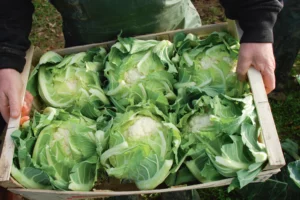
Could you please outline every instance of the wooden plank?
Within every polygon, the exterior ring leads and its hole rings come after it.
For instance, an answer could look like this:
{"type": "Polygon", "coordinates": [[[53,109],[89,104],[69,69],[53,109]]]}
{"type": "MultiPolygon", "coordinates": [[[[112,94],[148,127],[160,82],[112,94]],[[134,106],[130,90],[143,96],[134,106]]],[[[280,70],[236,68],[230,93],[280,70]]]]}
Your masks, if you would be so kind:
{"type": "Polygon", "coordinates": [[[279,168],[285,165],[285,161],[282,150],[279,138],[274,121],[268,99],[265,89],[261,73],[252,67],[248,72],[248,77],[253,95],[256,108],[258,115],[259,122],[262,129],[262,133],[268,156],[270,168],[279,168]]]}
{"type": "Polygon", "coordinates": [[[271,169],[273,170],[264,171],[262,171],[267,173],[260,173],[259,177],[258,175],[257,178],[252,182],[256,183],[254,182],[264,182],[269,179],[269,178],[275,174],[279,173],[281,170],[279,169],[271,169]]]}
{"type": "Polygon", "coordinates": [[[1,134],[0,132],[0,156],[2,151],[3,146],[3,142],[5,138],[6,128],[5,128],[1,134]]]}
{"type": "MultiPolygon", "coordinates": [[[[121,191],[97,190],[90,192],[84,192],[64,191],[44,190],[22,189],[8,189],[14,193],[19,194],[31,200],[41,200],[39,199],[48,200],[54,200],[73,199],[96,198],[100,198],[114,196],[136,195],[145,194],[158,193],[175,192],[188,190],[195,189],[200,189],[225,186],[231,184],[232,178],[206,183],[187,186],[183,185],[170,188],[162,189],[151,190],[139,191],[121,191]]],[[[254,182],[258,182],[265,181],[269,177],[279,172],[279,168],[274,170],[266,171],[260,173],[256,181],[254,182]]]]}
{"type": "Polygon", "coordinates": [[[161,35],[156,37],[156,40],[162,41],[163,40],[169,40],[170,41],[169,35],[167,34],[163,35],[161,35]]]}
{"type": "Polygon", "coordinates": [[[22,188],[24,187],[12,178],[11,178],[7,181],[0,182],[1,187],[8,188],[22,188]]]}
{"type": "Polygon", "coordinates": [[[116,41],[108,41],[110,42],[100,43],[86,45],[78,46],[62,49],[52,50],[55,52],[63,56],[66,55],[77,53],[81,52],[86,51],[91,48],[94,47],[102,47],[106,48],[108,44],[112,44],[116,41]]]}
{"type": "Polygon", "coordinates": [[[239,40],[241,35],[242,35],[241,29],[239,28],[238,23],[232,20],[228,20],[227,24],[228,23],[227,31],[234,37],[239,40]]]}
{"type": "MultiPolygon", "coordinates": [[[[11,138],[11,136],[12,132],[13,132],[19,128],[20,117],[19,117],[15,119],[14,118],[10,118],[8,123],[7,128],[6,134],[3,142],[3,146],[0,159],[0,182],[6,182],[10,180],[10,173],[12,164],[12,160],[14,152],[14,144],[11,138]]],[[[24,67],[24,69],[21,75],[22,83],[23,81],[23,86],[21,96],[22,103],[23,102],[26,90],[26,87],[29,74],[31,66],[31,62],[34,48],[31,46],[27,52],[26,57],[26,63],[24,67]]]]}
{"type": "MultiPolygon", "coordinates": [[[[137,36],[134,38],[146,40],[155,39],[157,39],[155,38],[162,39],[169,38],[169,40],[172,40],[174,35],[179,32],[183,32],[187,34],[191,33],[195,34],[199,36],[205,36],[215,31],[220,31],[227,30],[227,23],[219,23],[221,24],[206,25],[198,28],[188,29],[182,29],[171,31],[164,32],[160,33],[150,34],[145,35],[137,36]]],[[[68,48],[53,50],[57,53],[61,55],[65,55],[77,53],[84,51],[86,51],[91,48],[94,47],[98,47],[100,46],[105,48],[109,47],[114,44],[116,40],[106,42],[77,46],[68,48]]]]}

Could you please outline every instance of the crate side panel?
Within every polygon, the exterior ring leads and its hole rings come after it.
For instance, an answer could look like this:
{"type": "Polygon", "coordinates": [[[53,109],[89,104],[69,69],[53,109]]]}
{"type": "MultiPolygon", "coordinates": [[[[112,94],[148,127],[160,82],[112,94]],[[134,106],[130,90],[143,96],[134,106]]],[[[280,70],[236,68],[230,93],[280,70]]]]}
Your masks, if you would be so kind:
{"type": "MultiPolygon", "coordinates": [[[[134,38],[145,40],[157,39],[160,40],[164,39],[168,39],[172,41],[174,35],[179,32],[183,32],[187,34],[191,33],[195,34],[199,36],[205,36],[215,31],[220,31],[227,30],[227,23],[223,23],[219,24],[207,25],[197,28],[189,29],[182,29],[171,31],[163,32],[159,33],[137,36],[134,38]]],[[[91,48],[93,47],[97,47],[101,46],[102,47],[107,48],[111,47],[115,42],[116,44],[116,40],[112,40],[114,41],[111,41],[100,43],[91,44],[60,49],[54,50],[57,53],[61,55],[65,55],[82,52],[82,51],[86,51],[91,48]]]]}
{"type": "MultiPolygon", "coordinates": [[[[140,191],[121,191],[97,190],[90,192],[77,192],[73,191],[73,192],[68,191],[66,192],[47,190],[42,190],[20,189],[10,189],[13,193],[19,194],[29,199],[33,200],[37,200],[41,199],[46,200],[74,199],[95,198],[100,198],[114,196],[138,195],[143,194],[159,193],[174,192],[189,190],[194,189],[201,189],[208,188],[225,186],[230,184],[233,179],[229,177],[229,179],[200,184],[188,186],[179,186],[163,189],[150,190],[140,191]]],[[[268,178],[274,174],[278,173],[281,170],[276,169],[274,170],[264,171],[259,174],[255,182],[260,182],[264,181],[268,178]]]]}
{"type": "Polygon", "coordinates": [[[7,181],[0,182],[0,186],[6,188],[23,188],[22,185],[21,185],[16,181],[12,178],[11,178],[7,181]]]}

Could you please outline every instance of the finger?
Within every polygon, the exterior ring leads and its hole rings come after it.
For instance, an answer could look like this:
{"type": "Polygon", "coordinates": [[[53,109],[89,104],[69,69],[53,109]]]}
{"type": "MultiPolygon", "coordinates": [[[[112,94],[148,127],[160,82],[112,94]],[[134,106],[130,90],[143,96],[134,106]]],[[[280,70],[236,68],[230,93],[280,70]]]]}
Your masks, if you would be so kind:
{"type": "Polygon", "coordinates": [[[3,93],[1,94],[0,95],[0,112],[3,118],[7,123],[9,119],[9,107],[8,100],[5,94],[3,93]]]}
{"type": "Polygon", "coordinates": [[[20,121],[20,125],[23,125],[26,121],[30,120],[30,117],[28,116],[24,116],[22,117],[21,117],[20,121]]]}
{"type": "Polygon", "coordinates": [[[29,116],[30,114],[31,109],[31,105],[28,105],[25,101],[24,103],[21,110],[21,116],[29,116]]]}
{"type": "Polygon", "coordinates": [[[25,96],[25,101],[28,103],[33,101],[33,97],[31,93],[28,91],[26,91],[25,96]]]}
{"type": "Polygon", "coordinates": [[[21,117],[29,115],[28,109],[29,110],[27,103],[26,104],[26,100],[23,104],[22,108],[21,109],[21,117]]]}
{"type": "Polygon", "coordinates": [[[20,96],[18,90],[12,90],[8,95],[10,111],[10,116],[14,118],[16,118],[20,115],[21,105],[21,101],[19,97],[20,96]]]}
{"type": "Polygon", "coordinates": [[[236,73],[237,71],[238,79],[241,81],[245,81],[247,76],[246,77],[247,73],[247,72],[251,65],[252,64],[250,60],[242,55],[239,55],[237,67],[236,73]]]}
{"type": "Polygon", "coordinates": [[[262,76],[265,87],[266,93],[268,94],[275,89],[276,81],[274,71],[270,70],[265,70],[262,72],[262,76]]]}
{"type": "Polygon", "coordinates": [[[26,91],[24,100],[24,104],[23,107],[25,107],[28,111],[29,109],[29,113],[30,112],[32,105],[33,101],[33,97],[30,92],[26,91]]]}

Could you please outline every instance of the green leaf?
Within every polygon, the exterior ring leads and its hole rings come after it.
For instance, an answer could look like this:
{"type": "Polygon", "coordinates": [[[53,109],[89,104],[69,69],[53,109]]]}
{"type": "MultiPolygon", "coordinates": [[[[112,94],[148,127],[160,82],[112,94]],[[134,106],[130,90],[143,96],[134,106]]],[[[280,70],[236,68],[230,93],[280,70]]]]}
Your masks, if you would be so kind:
{"type": "Polygon", "coordinates": [[[70,180],[69,189],[76,191],[87,191],[91,190],[94,185],[94,183],[96,180],[97,163],[98,161],[96,156],[93,156],[87,160],[77,164],[72,168],[70,176],[70,180]]]}
{"type": "Polygon", "coordinates": [[[296,185],[300,188],[300,160],[299,160],[292,162],[288,164],[288,169],[290,176],[290,178],[294,181],[296,185]]]}
{"type": "Polygon", "coordinates": [[[181,167],[178,171],[177,173],[172,173],[166,178],[165,182],[168,186],[169,187],[177,185],[187,184],[188,183],[195,182],[197,180],[193,174],[190,171],[187,167],[181,167]]]}
{"type": "Polygon", "coordinates": [[[219,180],[223,179],[223,177],[216,169],[205,152],[205,151],[198,157],[190,161],[186,161],[185,163],[190,171],[197,179],[199,181],[203,183],[219,180]]]}
{"type": "Polygon", "coordinates": [[[265,146],[263,143],[259,143],[258,140],[259,134],[258,136],[259,130],[256,130],[255,126],[248,123],[243,123],[241,129],[241,133],[243,142],[249,149],[255,159],[255,162],[263,162],[267,160],[267,155],[266,151],[265,146]]]}
{"type": "Polygon", "coordinates": [[[299,160],[300,158],[298,154],[298,144],[289,139],[286,139],[285,141],[281,143],[282,149],[286,152],[296,160],[299,160]]]}
{"type": "Polygon", "coordinates": [[[26,167],[21,170],[17,169],[13,164],[12,166],[11,173],[14,178],[21,184],[26,188],[35,189],[50,189],[52,188],[50,182],[49,176],[46,173],[39,169],[31,167],[26,167]]]}
{"type": "Polygon", "coordinates": [[[50,64],[48,63],[55,64],[61,62],[63,59],[63,57],[62,57],[58,54],[52,51],[48,51],[48,52],[41,56],[43,57],[40,58],[39,65],[46,64],[50,64]]]}
{"type": "Polygon", "coordinates": [[[212,161],[219,172],[221,174],[226,177],[231,177],[235,175],[239,170],[247,169],[251,163],[251,162],[247,156],[242,152],[244,152],[244,148],[243,143],[241,137],[237,136],[230,136],[233,141],[233,143],[225,144],[221,147],[222,155],[216,155],[214,159],[210,156],[212,161]]]}
{"type": "Polygon", "coordinates": [[[238,192],[245,198],[251,200],[261,199],[268,200],[285,200],[287,197],[287,183],[281,181],[270,179],[265,182],[261,183],[252,183],[247,186],[248,187],[244,187],[238,192]]]}

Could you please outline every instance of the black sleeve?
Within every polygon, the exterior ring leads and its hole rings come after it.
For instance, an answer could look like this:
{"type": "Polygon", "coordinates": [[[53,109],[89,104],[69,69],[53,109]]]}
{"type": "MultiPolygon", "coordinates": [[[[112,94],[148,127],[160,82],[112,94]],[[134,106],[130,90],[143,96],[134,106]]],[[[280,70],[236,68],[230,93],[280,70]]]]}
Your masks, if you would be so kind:
{"type": "Polygon", "coordinates": [[[275,23],[277,18],[277,14],[279,13],[282,8],[282,0],[220,0],[221,3],[225,10],[226,17],[230,19],[238,20],[241,28],[244,32],[241,39],[241,43],[246,43],[255,42],[259,43],[268,42],[273,42],[273,27],[275,23]]]}
{"type": "Polygon", "coordinates": [[[30,47],[30,42],[28,38],[31,30],[32,20],[32,16],[34,9],[33,5],[31,0],[0,0],[0,69],[7,68],[11,68],[15,69],[20,72],[22,72],[25,62],[25,51],[30,47]]]}

